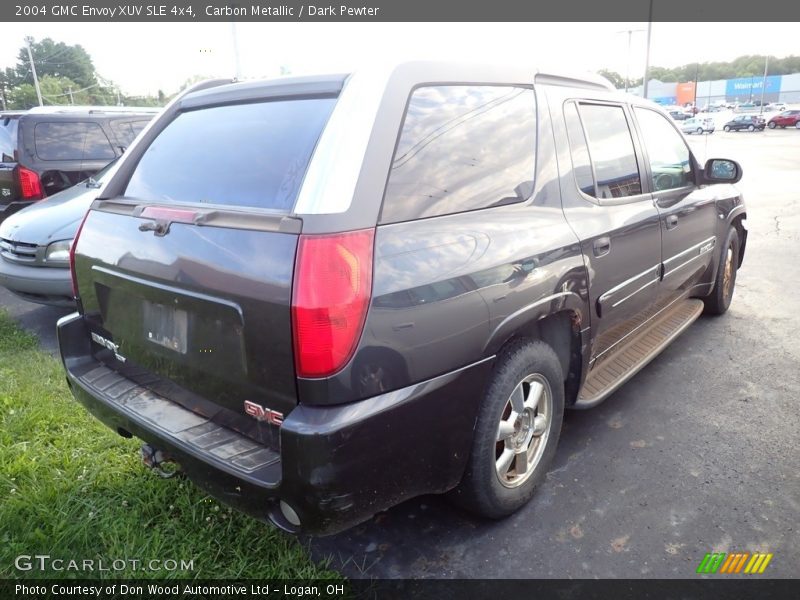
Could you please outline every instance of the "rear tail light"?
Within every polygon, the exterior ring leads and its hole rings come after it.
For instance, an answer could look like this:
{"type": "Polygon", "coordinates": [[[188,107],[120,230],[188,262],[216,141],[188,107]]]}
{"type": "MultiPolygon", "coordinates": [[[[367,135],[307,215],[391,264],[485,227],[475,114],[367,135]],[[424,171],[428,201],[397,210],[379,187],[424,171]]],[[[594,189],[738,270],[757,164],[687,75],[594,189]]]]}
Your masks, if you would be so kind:
{"type": "Polygon", "coordinates": [[[18,176],[22,199],[35,200],[43,198],[43,193],[40,179],[37,173],[35,172],[20,166],[18,169],[18,176]]]}
{"type": "Polygon", "coordinates": [[[323,377],[331,375],[342,369],[351,358],[362,332],[371,295],[374,229],[370,229],[331,235],[301,235],[299,240],[294,279],[292,306],[293,338],[297,375],[301,377],[323,377]]]}
{"type": "Polygon", "coordinates": [[[69,256],[69,261],[72,283],[72,290],[74,299],[78,297],[78,286],[75,265],[75,253],[79,238],[87,218],[90,211],[87,211],[82,220],[70,247],[69,256]]]}

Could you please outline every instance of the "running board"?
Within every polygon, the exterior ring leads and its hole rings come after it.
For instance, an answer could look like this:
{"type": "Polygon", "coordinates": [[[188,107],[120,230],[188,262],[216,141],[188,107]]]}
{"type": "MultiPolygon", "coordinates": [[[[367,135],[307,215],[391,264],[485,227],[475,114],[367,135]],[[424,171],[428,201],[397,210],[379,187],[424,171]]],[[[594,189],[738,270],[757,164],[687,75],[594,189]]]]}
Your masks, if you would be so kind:
{"type": "Polygon", "coordinates": [[[654,358],[699,317],[703,309],[703,301],[695,299],[686,299],[673,305],[655,317],[651,323],[645,326],[628,340],[622,343],[619,349],[612,351],[608,357],[604,357],[594,365],[582,387],[573,408],[584,409],[596,406],[614,392],[654,358]]]}

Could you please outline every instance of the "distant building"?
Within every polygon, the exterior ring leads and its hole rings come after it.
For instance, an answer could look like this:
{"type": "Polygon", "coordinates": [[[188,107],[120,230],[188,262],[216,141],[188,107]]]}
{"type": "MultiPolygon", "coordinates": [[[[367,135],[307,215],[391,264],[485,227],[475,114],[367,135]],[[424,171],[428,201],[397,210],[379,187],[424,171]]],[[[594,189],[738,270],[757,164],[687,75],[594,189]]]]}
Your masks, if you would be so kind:
{"type": "MultiPolygon", "coordinates": [[[[698,106],[726,102],[745,102],[761,100],[764,81],[762,75],[743,78],[697,82],[696,87],[694,81],[686,82],[662,82],[652,78],[648,83],[648,98],[662,105],[682,105],[696,100],[698,106]]],[[[800,73],[796,74],[767,76],[766,87],[763,91],[764,102],[773,102],[796,103],[800,102],[800,73]]],[[[642,96],[642,85],[628,91],[637,95],[642,96]]]]}

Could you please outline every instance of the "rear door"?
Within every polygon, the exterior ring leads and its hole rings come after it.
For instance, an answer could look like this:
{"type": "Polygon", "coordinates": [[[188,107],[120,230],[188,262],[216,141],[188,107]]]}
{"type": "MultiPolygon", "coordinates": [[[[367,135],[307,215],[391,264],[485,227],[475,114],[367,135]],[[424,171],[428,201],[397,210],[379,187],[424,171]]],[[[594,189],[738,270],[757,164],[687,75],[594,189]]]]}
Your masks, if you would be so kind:
{"type": "Polygon", "coordinates": [[[694,171],[696,163],[684,138],[664,115],[647,107],[635,107],[634,111],[642,141],[652,197],[660,213],[661,244],[663,268],[662,282],[659,287],[659,301],[665,303],[691,290],[692,286],[699,281],[711,263],[714,252],[717,215],[714,195],[700,191],[695,183],[696,177],[694,171]]]}
{"type": "Polygon", "coordinates": [[[262,432],[244,412],[245,400],[285,413],[297,402],[291,335],[291,287],[300,222],[289,217],[315,145],[333,107],[336,97],[327,96],[198,107],[180,112],[142,153],[120,196],[106,200],[89,213],[77,245],[75,263],[82,308],[93,334],[97,357],[134,378],[143,378],[161,394],[226,424],[258,437],[262,432]]]}
{"type": "Polygon", "coordinates": [[[594,340],[592,358],[599,358],[647,319],[657,297],[661,256],[660,231],[658,211],[642,184],[643,167],[637,147],[638,140],[632,131],[630,114],[624,105],[616,103],[573,101],[563,105],[572,162],[574,180],[565,191],[565,216],[579,237],[590,275],[590,298],[593,306],[592,327],[594,340]]]}

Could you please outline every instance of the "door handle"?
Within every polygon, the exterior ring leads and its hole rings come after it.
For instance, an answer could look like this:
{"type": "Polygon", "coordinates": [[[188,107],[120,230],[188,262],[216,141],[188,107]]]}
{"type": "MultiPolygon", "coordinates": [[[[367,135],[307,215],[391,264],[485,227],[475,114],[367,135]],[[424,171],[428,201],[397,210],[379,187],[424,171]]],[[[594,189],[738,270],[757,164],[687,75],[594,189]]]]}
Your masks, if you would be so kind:
{"type": "Polygon", "coordinates": [[[678,216],[676,215],[668,215],[665,220],[666,229],[672,229],[678,226],[678,216]]]}
{"type": "Polygon", "coordinates": [[[596,257],[604,256],[610,252],[610,237],[605,236],[596,239],[593,243],[593,252],[596,257]]]}

